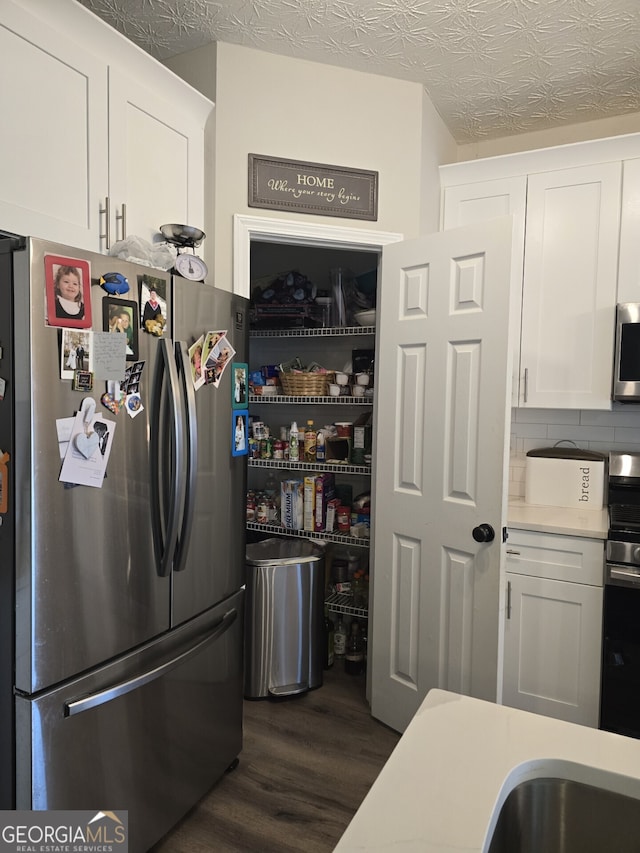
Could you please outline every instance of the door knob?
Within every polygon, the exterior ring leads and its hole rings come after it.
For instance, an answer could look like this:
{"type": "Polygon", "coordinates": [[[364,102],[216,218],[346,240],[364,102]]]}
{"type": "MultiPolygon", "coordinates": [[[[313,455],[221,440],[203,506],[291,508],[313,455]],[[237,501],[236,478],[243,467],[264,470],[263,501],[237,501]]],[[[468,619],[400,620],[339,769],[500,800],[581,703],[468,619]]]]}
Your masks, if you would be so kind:
{"type": "Polygon", "coordinates": [[[483,523],[474,528],[472,532],[473,539],[477,542],[482,543],[487,543],[493,541],[495,537],[495,532],[491,524],[483,523]]]}

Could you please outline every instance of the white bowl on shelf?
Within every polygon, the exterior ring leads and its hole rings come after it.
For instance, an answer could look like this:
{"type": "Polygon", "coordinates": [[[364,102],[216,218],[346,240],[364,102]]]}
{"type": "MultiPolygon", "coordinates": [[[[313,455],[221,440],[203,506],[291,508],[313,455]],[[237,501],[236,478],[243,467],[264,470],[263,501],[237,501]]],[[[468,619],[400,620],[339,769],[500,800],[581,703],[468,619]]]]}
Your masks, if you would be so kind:
{"type": "Polygon", "coordinates": [[[362,311],[354,313],[354,319],[359,325],[364,326],[375,326],[376,320],[376,313],[375,309],[369,309],[371,310],[362,311]]]}

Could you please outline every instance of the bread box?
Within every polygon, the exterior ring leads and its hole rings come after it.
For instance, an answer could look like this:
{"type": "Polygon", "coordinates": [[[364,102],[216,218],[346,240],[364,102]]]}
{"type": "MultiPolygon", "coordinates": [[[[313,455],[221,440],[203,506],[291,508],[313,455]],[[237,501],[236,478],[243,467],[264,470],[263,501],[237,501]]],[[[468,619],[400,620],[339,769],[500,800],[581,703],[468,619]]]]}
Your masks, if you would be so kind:
{"type": "Polygon", "coordinates": [[[557,446],[538,448],[528,452],[526,458],[525,503],[535,505],[567,507],[595,510],[602,510],[604,498],[605,454],[575,447],[562,447],[557,446]]]}

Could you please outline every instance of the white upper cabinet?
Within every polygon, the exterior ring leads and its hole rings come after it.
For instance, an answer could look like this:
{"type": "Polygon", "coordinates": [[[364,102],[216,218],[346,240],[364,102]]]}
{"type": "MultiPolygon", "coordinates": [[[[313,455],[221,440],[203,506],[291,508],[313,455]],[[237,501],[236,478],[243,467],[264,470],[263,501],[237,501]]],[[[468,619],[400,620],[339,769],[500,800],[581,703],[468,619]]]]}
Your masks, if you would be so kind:
{"type": "Polygon", "coordinates": [[[165,221],[204,227],[204,125],[214,105],[79,4],[53,4],[39,0],[6,0],[0,7],[0,70],[3,80],[16,83],[1,86],[0,103],[5,131],[0,138],[0,228],[102,252],[126,233],[151,240],[165,221]]]}
{"type": "Polygon", "coordinates": [[[107,77],[105,63],[63,33],[53,33],[48,25],[7,0],[0,8],[0,101],[3,129],[0,138],[0,229],[46,238],[87,248],[97,248],[99,208],[98,201],[100,194],[106,195],[108,176],[107,141],[107,77]]]}
{"type": "Polygon", "coordinates": [[[151,242],[160,225],[167,223],[188,224],[203,229],[204,221],[204,134],[200,115],[190,109],[188,103],[172,103],[125,74],[121,69],[109,68],[109,147],[111,167],[109,187],[112,211],[118,218],[115,239],[122,239],[124,224],[127,234],[135,234],[151,242]]]}
{"type": "Polygon", "coordinates": [[[512,363],[512,406],[518,406],[521,314],[526,202],[526,176],[517,176],[509,178],[477,182],[471,184],[447,187],[443,195],[442,228],[447,229],[473,224],[508,215],[513,216],[513,235],[510,280],[509,338],[512,363]]]}
{"type": "Polygon", "coordinates": [[[610,409],[616,301],[640,301],[640,134],[441,166],[443,228],[509,213],[514,217],[510,327],[514,372],[513,406],[560,409],[610,409]]]}
{"type": "Polygon", "coordinates": [[[623,188],[618,277],[618,292],[617,301],[621,303],[628,302],[640,302],[640,158],[623,161],[623,188]]]}
{"type": "Polygon", "coordinates": [[[521,340],[521,382],[520,405],[539,408],[610,409],[614,337],[622,166],[617,162],[530,175],[528,181],[521,340]]]}

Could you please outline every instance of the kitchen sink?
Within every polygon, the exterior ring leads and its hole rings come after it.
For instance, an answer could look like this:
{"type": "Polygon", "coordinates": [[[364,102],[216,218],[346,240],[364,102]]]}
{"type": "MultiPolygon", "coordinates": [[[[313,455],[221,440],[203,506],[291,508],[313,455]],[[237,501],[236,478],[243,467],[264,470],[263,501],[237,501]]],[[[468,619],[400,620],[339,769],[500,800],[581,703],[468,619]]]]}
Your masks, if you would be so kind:
{"type": "Polygon", "coordinates": [[[536,778],[519,783],[508,795],[499,813],[493,834],[486,849],[487,853],[606,853],[640,853],[640,801],[636,798],[598,787],[562,778],[536,778]]]}

